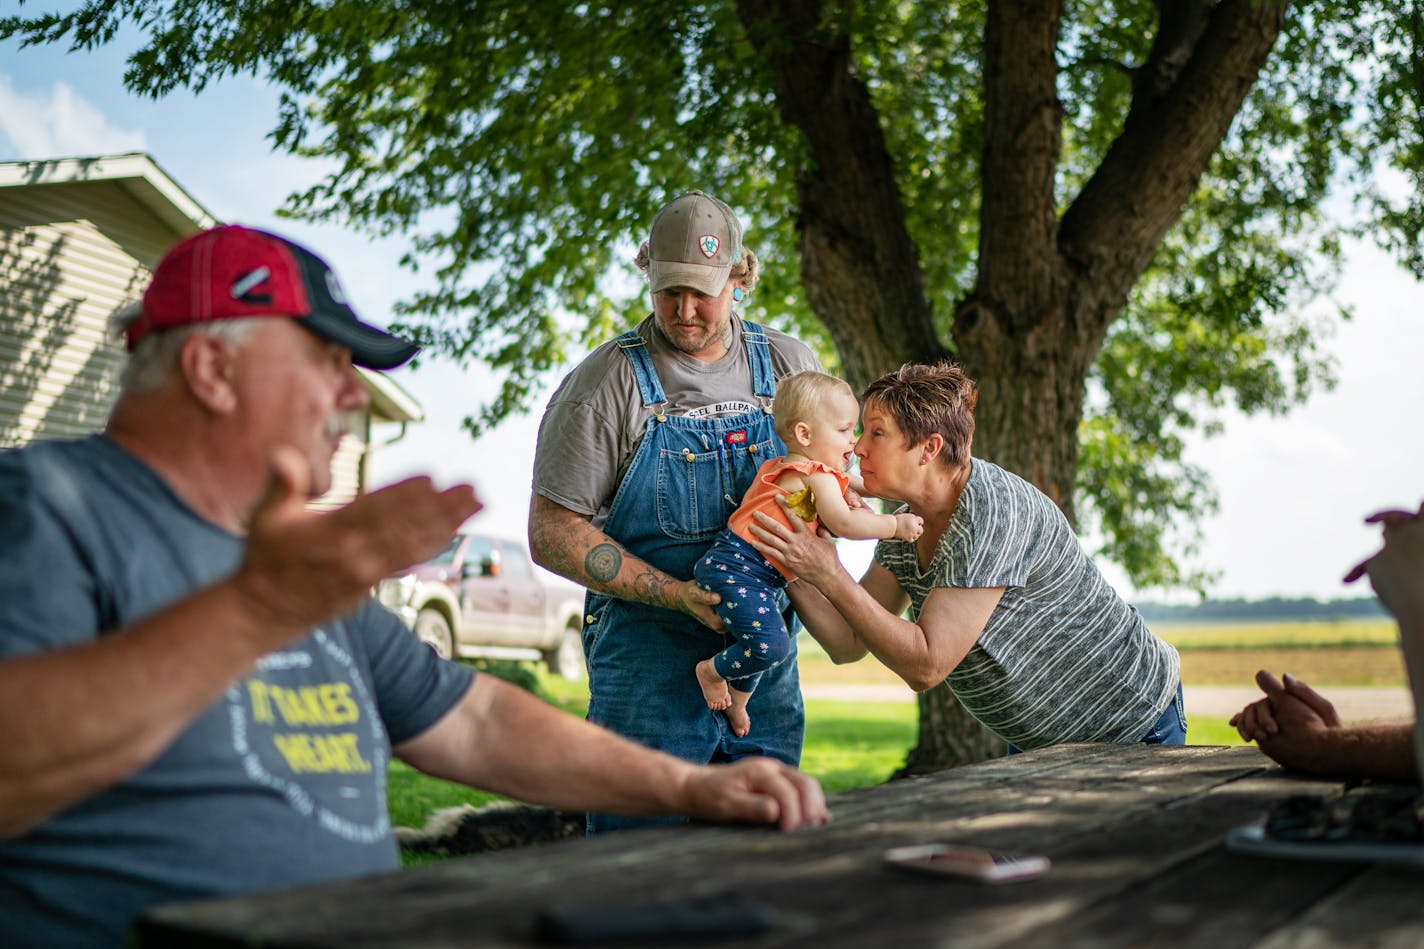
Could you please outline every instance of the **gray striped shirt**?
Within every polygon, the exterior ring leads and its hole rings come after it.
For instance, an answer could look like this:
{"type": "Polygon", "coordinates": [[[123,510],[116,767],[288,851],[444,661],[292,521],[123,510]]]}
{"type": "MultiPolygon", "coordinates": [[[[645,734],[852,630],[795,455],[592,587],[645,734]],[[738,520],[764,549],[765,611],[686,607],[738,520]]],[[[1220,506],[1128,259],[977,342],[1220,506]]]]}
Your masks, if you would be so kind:
{"type": "Polygon", "coordinates": [[[925,573],[920,572],[914,543],[891,539],[877,544],[875,559],[895,576],[911,599],[910,618],[917,622],[927,596],[934,588],[1007,588],[977,641],[946,681],[961,703],[986,726],[1022,750],[1071,741],[1136,742],[1145,736],[1175,696],[1181,674],[1176,649],[1149,632],[1140,614],[1117,595],[1088,557],[1061,511],[1032,484],[996,465],[976,458],[953,516],[925,573]]]}

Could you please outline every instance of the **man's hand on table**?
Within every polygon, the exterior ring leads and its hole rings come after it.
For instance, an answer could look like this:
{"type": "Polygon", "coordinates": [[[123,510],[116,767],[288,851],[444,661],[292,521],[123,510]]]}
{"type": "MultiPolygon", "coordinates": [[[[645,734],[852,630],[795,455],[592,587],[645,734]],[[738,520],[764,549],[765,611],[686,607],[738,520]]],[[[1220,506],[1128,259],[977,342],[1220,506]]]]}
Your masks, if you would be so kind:
{"type": "Polygon", "coordinates": [[[822,790],[816,779],[770,757],[744,758],[730,764],[700,767],[690,772],[683,788],[687,801],[686,813],[695,819],[720,823],[770,823],[785,831],[828,823],[832,819],[822,790]]]}

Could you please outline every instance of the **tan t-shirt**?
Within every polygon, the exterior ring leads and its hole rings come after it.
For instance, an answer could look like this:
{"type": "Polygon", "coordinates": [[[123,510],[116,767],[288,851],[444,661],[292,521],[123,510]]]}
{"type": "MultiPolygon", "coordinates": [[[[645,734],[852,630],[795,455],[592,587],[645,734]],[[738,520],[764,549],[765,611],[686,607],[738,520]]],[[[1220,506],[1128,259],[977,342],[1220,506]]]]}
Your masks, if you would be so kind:
{"type": "MultiPolygon", "coordinates": [[[[635,329],[646,344],[668,403],[645,408],[629,360],[613,341],[601,345],[567,375],[551,398],[540,425],[533,472],[533,491],[577,513],[593,516],[595,527],[603,524],[619,483],[629,467],[644,434],[647,420],[658,413],[710,418],[747,412],[762,406],[753,389],[740,318],[732,317],[734,341],[727,355],[713,363],[696,360],[667,343],[650,315],[635,329]]],[[[774,378],[822,367],[809,347],[784,333],[767,328],[774,378]]]]}

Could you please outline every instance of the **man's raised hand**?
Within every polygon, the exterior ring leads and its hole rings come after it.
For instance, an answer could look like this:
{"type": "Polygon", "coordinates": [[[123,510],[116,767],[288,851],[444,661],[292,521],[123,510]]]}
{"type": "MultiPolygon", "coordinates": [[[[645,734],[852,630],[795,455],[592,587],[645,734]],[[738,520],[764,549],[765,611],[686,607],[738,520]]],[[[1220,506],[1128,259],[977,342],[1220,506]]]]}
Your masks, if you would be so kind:
{"type": "Polygon", "coordinates": [[[483,507],[471,486],[465,484],[438,491],[428,477],[412,478],[361,496],[341,509],[318,513],[305,509],[310,473],[300,453],[284,447],[273,453],[270,486],[251,518],[245,557],[234,580],[254,606],[286,633],[299,632],[358,607],[380,579],[436,554],[462,524],[483,507]]]}

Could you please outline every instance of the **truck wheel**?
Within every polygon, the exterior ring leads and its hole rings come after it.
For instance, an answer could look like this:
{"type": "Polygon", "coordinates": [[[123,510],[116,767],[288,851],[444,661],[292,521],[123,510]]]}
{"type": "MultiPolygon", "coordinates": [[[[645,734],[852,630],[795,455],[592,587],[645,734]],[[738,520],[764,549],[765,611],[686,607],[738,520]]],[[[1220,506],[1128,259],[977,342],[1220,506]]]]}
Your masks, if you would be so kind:
{"type": "Polygon", "coordinates": [[[544,653],[544,660],[552,673],[570,681],[576,681],[586,676],[584,653],[578,627],[571,623],[561,634],[558,644],[552,649],[544,653]]]}
{"type": "Polygon", "coordinates": [[[442,658],[451,659],[454,654],[452,633],[448,622],[441,613],[433,609],[423,609],[418,613],[414,629],[418,638],[432,649],[442,658]]]}

